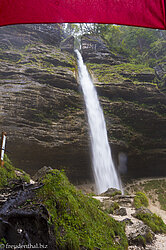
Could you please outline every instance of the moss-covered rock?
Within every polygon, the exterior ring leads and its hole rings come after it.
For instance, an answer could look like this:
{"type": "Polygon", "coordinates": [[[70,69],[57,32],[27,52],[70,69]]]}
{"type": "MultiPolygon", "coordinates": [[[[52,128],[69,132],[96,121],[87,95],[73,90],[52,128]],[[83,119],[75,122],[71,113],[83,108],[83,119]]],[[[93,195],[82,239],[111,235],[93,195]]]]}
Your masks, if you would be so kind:
{"type": "Polygon", "coordinates": [[[155,73],[153,69],[145,66],[145,65],[136,64],[128,63],[122,63],[118,65],[113,65],[105,64],[99,63],[101,64],[89,63],[87,65],[90,70],[94,73],[100,83],[105,83],[103,84],[112,83],[116,83],[126,81],[130,81],[136,84],[140,84],[142,82],[148,82],[152,84],[155,84],[154,80],[155,78],[155,73]]]}
{"type": "Polygon", "coordinates": [[[9,182],[15,179],[22,179],[22,180],[27,182],[28,184],[30,181],[30,176],[23,171],[15,168],[15,166],[14,168],[11,162],[7,156],[8,155],[5,155],[4,160],[4,166],[2,167],[0,167],[0,188],[4,187],[4,186],[8,185],[9,182]]]}
{"type": "Polygon", "coordinates": [[[124,231],[124,224],[117,222],[106,214],[100,210],[100,205],[99,201],[89,197],[83,195],[80,191],[76,191],[73,185],[70,184],[64,173],[57,170],[53,170],[48,173],[43,180],[44,186],[40,190],[37,195],[38,199],[46,206],[51,216],[51,220],[50,223],[54,225],[55,235],[58,249],[79,249],[83,247],[90,249],[100,248],[101,249],[127,249],[127,240],[124,231]],[[118,242],[115,240],[118,236],[118,242]]]}

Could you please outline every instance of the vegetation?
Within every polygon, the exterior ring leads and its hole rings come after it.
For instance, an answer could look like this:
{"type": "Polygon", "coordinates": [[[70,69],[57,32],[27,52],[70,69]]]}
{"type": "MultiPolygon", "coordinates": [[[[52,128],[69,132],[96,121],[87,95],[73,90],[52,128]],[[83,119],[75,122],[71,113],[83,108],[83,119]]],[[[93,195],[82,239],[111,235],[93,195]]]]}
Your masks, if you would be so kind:
{"type": "Polygon", "coordinates": [[[110,206],[110,207],[105,210],[108,214],[113,214],[116,209],[119,209],[119,204],[117,202],[113,202],[110,206]]]}
{"type": "MultiPolygon", "coordinates": [[[[93,64],[89,63],[88,65],[87,63],[88,68],[94,72],[100,82],[105,83],[115,83],[122,82],[125,80],[130,80],[134,83],[140,83],[140,74],[146,74],[146,73],[154,75],[154,70],[142,64],[140,64],[124,63],[119,65],[115,65],[99,64],[93,64]]],[[[155,84],[154,80],[148,83],[152,84],[155,84]]]]}
{"type": "Polygon", "coordinates": [[[148,207],[149,204],[148,199],[145,194],[141,192],[137,192],[135,197],[134,198],[134,204],[135,208],[146,207],[148,207]]]}
{"type": "Polygon", "coordinates": [[[25,172],[18,169],[14,168],[11,162],[7,156],[6,154],[4,157],[4,166],[2,167],[0,167],[0,188],[1,188],[8,184],[10,180],[16,179],[20,179],[20,178],[27,182],[31,181],[30,180],[30,179],[29,175],[25,173],[25,172]],[[20,173],[20,176],[17,175],[17,171],[21,172],[20,173]]]}
{"type": "Polygon", "coordinates": [[[144,192],[149,199],[155,204],[157,202],[161,203],[160,204],[161,209],[165,210],[166,212],[166,179],[161,179],[155,180],[149,180],[144,183],[137,185],[136,183],[132,188],[131,186],[132,192],[138,192],[136,191],[141,190],[141,192],[144,192]]]}
{"type": "Polygon", "coordinates": [[[81,192],[76,190],[74,186],[70,184],[67,178],[63,172],[56,170],[52,170],[43,180],[44,186],[38,191],[37,196],[40,201],[46,206],[51,216],[51,220],[50,223],[54,225],[54,227],[57,244],[58,249],[79,249],[83,247],[90,249],[100,248],[101,249],[127,249],[127,245],[128,245],[124,230],[124,223],[120,223],[115,221],[114,219],[110,217],[100,209],[100,202],[90,197],[84,196],[81,192]],[[117,243],[115,240],[116,236],[120,239],[117,243]]]}
{"type": "Polygon", "coordinates": [[[128,58],[128,62],[136,65],[139,64],[143,64],[146,66],[153,68],[157,66],[159,70],[162,70],[163,72],[158,78],[159,80],[158,84],[161,88],[165,85],[165,81],[166,77],[163,73],[166,72],[165,64],[166,44],[166,35],[165,31],[144,28],[138,27],[125,26],[106,24],[68,24],[64,29],[67,35],[73,35],[79,39],[84,34],[96,35],[101,37],[106,43],[108,47],[114,55],[118,54],[123,57],[128,58]]]}
{"type": "Polygon", "coordinates": [[[160,217],[153,213],[143,213],[141,212],[136,214],[136,218],[142,220],[145,224],[149,226],[154,233],[166,233],[166,225],[161,218],[162,217],[160,217]]]}

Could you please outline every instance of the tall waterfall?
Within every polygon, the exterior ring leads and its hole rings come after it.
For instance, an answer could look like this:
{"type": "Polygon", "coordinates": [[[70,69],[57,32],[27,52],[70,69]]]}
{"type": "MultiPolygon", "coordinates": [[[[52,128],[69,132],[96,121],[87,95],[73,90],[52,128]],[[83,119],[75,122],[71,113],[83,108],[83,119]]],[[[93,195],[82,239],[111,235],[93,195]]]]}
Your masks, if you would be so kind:
{"type": "Polygon", "coordinates": [[[87,113],[89,126],[90,128],[90,133],[92,152],[93,171],[97,190],[99,194],[105,191],[109,188],[114,188],[121,189],[121,184],[118,178],[112,158],[110,149],[108,141],[106,126],[104,117],[103,112],[98,99],[97,93],[89,74],[87,70],[86,66],[83,62],[82,56],[78,50],[75,50],[78,58],[79,77],[84,97],[87,113]]]}

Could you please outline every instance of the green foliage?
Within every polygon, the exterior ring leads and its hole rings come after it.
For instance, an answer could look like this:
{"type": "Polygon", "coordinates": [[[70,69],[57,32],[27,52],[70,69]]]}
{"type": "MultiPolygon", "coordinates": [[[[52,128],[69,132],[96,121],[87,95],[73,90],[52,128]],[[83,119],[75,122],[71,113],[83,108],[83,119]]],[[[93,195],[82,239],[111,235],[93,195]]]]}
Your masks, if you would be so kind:
{"type": "Polygon", "coordinates": [[[141,192],[137,192],[135,197],[134,198],[134,206],[137,208],[143,207],[147,207],[149,204],[148,199],[145,194],[141,192]]]}
{"type": "Polygon", "coordinates": [[[70,184],[67,178],[63,172],[58,170],[54,170],[47,174],[43,181],[44,185],[38,192],[37,195],[38,199],[46,206],[51,216],[51,222],[54,226],[55,234],[57,241],[57,245],[58,249],[80,249],[80,245],[88,249],[93,249],[98,248],[103,249],[127,249],[127,241],[124,230],[124,224],[117,222],[112,218],[105,213],[100,210],[100,202],[90,197],[84,196],[81,192],[76,190],[74,186],[70,184]],[[115,243],[115,236],[119,235],[119,243],[115,243]]]}
{"type": "Polygon", "coordinates": [[[141,220],[147,225],[149,226],[154,233],[166,233],[166,225],[161,218],[162,217],[157,216],[156,214],[146,213],[141,213],[141,212],[137,214],[136,217],[137,218],[141,220]]]}

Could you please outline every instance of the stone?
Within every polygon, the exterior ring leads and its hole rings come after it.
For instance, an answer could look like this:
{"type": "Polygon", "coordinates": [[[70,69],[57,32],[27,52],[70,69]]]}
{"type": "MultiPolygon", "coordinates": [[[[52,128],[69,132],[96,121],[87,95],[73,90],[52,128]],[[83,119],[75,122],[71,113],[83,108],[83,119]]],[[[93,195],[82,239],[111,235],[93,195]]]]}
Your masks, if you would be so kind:
{"type": "MultiPolygon", "coordinates": [[[[88,126],[85,114],[83,98],[80,89],[78,78],[76,58],[69,53],[60,49],[60,44],[65,38],[60,24],[50,25],[34,24],[0,27],[0,54],[1,58],[0,65],[0,131],[7,131],[7,150],[14,165],[18,168],[22,168],[32,176],[44,165],[60,169],[65,169],[67,175],[74,184],[78,184],[93,180],[92,174],[88,126]]],[[[115,166],[118,171],[120,151],[125,153],[127,160],[124,173],[125,179],[149,176],[166,176],[165,164],[166,158],[166,127],[166,95],[154,84],[154,72],[144,72],[139,73],[135,71],[132,73],[122,69],[117,78],[115,71],[111,71],[107,81],[101,81],[101,75],[95,71],[95,67],[104,65],[101,71],[105,75],[104,69],[113,69],[120,64],[124,63],[126,59],[113,53],[102,38],[89,36],[82,37],[83,48],[83,54],[86,62],[96,62],[92,68],[88,65],[89,70],[94,80],[104,113],[108,132],[108,137],[115,166]],[[113,72],[115,75],[114,82],[111,77],[113,72]]]]}
{"type": "Polygon", "coordinates": [[[67,37],[66,39],[62,40],[61,44],[60,45],[61,51],[66,51],[70,53],[74,53],[74,37],[72,36],[67,37]]]}
{"type": "Polygon", "coordinates": [[[144,248],[146,245],[146,243],[151,243],[153,240],[155,235],[148,226],[141,222],[135,225],[135,227],[132,227],[132,232],[129,233],[128,238],[129,245],[143,246],[144,248]]]}
{"type": "Polygon", "coordinates": [[[142,207],[137,209],[136,210],[134,214],[132,214],[132,216],[137,217],[137,214],[151,214],[152,215],[153,214],[148,208],[142,207]]]}
{"type": "Polygon", "coordinates": [[[102,196],[106,196],[113,197],[113,196],[121,194],[121,191],[115,188],[108,188],[108,190],[101,194],[99,195],[102,196]]]}
{"type": "Polygon", "coordinates": [[[133,222],[130,220],[132,219],[126,218],[123,220],[121,221],[123,222],[127,225],[133,225],[133,222]]]}
{"type": "Polygon", "coordinates": [[[43,167],[37,171],[35,175],[34,175],[32,179],[35,181],[40,181],[44,176],[45,178],[45,175],[49,173],[52,169],[49,165],[48,167],[46,166],[43,167]]]}
{"type": "Polygon", "coordinates": [[[114,213],[116,215],[124,216],[128,214],[127,213],[126,208],[121,207],[121,208],[115,210],[114,213]]]}
{"type": "Polygon", "coordinates": [[[81,38],[81,50],[84,61],[92,63],[101,63],[105,64],[107,63],[111,65],[115,65],[121,63],[119,62],[123,60],[123,57],[116,55],[113,53],[111,53],[105,41],[99,36],[84,34],[81,38]]]}

